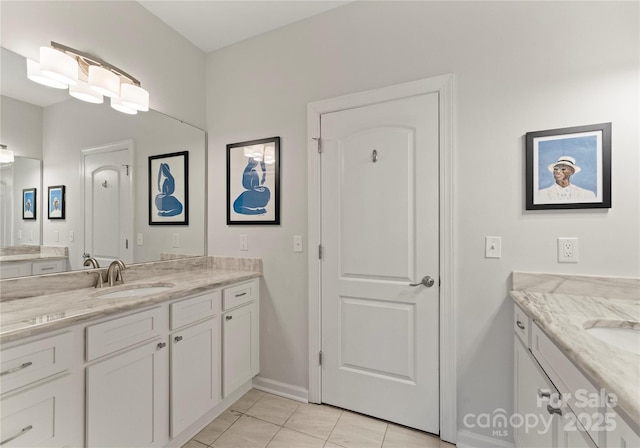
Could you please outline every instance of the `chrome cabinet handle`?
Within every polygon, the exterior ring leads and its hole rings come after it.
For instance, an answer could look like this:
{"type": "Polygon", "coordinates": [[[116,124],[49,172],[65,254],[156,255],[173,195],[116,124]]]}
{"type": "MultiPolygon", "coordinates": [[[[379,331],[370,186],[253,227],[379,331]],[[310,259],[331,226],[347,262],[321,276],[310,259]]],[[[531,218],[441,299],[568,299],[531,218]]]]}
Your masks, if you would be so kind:
{"type": "Polygon", "coordinates": [[[526,329],[525,328],[525,327],[522,323],[522,322],[518,320],[517,322],[516,320],[516,323],[517,327],[521,329],[522,330],[526,329]]]}
{"type": "Polygon", "coordinates": [[[183,339],[183,337],[181,336],[175,336],[174,340],[176,343],[182,341],[183,339]]]}
{"type": "Polygon", "coordinates": [[[435,284],[435,280],[432,277],[428,276],[424,276],[419,283],[410,283],[409,286],[414,287],[422,285],[426,287],[431,287],[435,284]]]}
{"type": "Polygon", "coordinates": [[[34,363],[30,362],[28,362],[21,364],[21,365],[11,369],[1,372],[0,371],[0,376],[13,373],[19,371],[28,367],[32,365],[34,363]]]}
{"type": "Polygon", "coordinates": [[[234,317],[231,315],[227,315],[226,317],[225,315],[225,320],[227,320],[227,321],[232,319],[234,317]]]}
{"type": "Polygon", "coordinates": [[[551,396],[551,392],[548,390],[546,390],[538,389],[537,392],[538,397],[541,398],[550,398],[551,396]]]}
{"type": "Polygon", "coordinates": [[[248,293],[244,292],[240,294],[235,294],[236,299],[238,297],[240,297],[244,296],[248,293]]]}
{"type": "Polygon", "coordinates": [[[0,442],[0,445],[3,445],[11,441],[16,439],[21,436],[33,429],[33,425],[29,425],[25,427],[24,426],[20,432],[0,442]]]}
{"type": "Polygon", "coordinates": [[[167,344],[163,342],[157,344],[157,349],[161,349],[165,347],[166,347],[167,344]]]}
{"type": "Polygon", "coordinates": [[[547,410],[549,414],[557,414],[561,416],[563,412],[562,413],[562,409],[558,408],[555,408],[550,405],[547,405],[547,410]]]}

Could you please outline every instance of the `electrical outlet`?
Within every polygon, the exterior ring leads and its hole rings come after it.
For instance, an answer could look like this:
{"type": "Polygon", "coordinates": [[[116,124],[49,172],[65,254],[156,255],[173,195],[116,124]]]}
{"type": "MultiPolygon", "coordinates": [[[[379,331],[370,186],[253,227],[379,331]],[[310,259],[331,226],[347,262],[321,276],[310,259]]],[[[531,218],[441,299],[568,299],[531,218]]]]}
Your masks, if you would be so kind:
{"type": "Polygon", "coordinates": [[[70,242],[74,242],[75,238],[75,236],[74,231],[69,231],[68,236],[69,243],[70,242]]]}
{"type": "Polygon", "coordinates": [[[248,251],[248,236],[245,234],[241,234],[240,237],[240,246],[239,250],[244,251],[248,251]]]}
{"type": "Polygon", "coordinates": [[[180,245],[180,235],[177,233],[173,233],[172,236],[172,247],[174,248],[178,248],[180,245]]]}
{"type": "Polygon", "coordinates": [[[54,231],[54,242],[59,242],[60,235],[59,237],[59,231],[54,231]]]}
{"type": "Polygon", "coordinates": [[[23,231],[19,230],[17,232],[17,239],[20,240],[22,239],[22,232],[23,231]]]}
{"type": "Polygon", "coordinates": [[[558,263],[577,263],[579,260],[579,255],[578,238],[572,237],[558,237],[558,263]]]}
{"type": "Polygon", "coordinates": [[[142,246],[143,244],[143,233],[137,233],[137,244],[138,246],[142,246]]]}
{"type": "Polygon", "coordinates": [[[495,236],[486,236],[485,239],[485,258],[501,258],[501,237],[495,236]]]}

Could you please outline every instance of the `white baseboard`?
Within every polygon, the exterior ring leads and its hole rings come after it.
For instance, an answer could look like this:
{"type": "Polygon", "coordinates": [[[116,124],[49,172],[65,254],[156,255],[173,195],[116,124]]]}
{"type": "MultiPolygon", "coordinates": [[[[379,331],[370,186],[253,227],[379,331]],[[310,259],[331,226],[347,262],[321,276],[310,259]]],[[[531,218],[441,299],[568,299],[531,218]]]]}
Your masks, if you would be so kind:
{"type": "Polygon", "coordinates": [[[308,389],[296,386],[259,376],[253,377],[253,387],[256,389],[273,394],[304,403],[308,403],[308,389]]]}
{"type": "Polygon", "coordinates": [[[462,430],[457,432],[456,448],[515,448],[515,444],[513,442],[502,439],[490,437],[483,435],[474,433],[468,430],[462,430]]]}

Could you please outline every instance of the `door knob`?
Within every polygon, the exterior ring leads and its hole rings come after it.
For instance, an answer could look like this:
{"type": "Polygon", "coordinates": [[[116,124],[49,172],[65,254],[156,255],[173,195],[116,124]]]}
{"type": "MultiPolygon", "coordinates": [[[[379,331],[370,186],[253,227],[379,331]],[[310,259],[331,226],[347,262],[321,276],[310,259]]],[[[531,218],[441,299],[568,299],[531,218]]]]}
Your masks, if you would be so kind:
{"type": "Polygon", "coordinates": [[[414,287],[422,285],[426,287],[431,287],[435,284],[435,280],[432,277],[428,276],[424,276],[420,282],[421,283],[410,283],[409,286],[414,287]]]}

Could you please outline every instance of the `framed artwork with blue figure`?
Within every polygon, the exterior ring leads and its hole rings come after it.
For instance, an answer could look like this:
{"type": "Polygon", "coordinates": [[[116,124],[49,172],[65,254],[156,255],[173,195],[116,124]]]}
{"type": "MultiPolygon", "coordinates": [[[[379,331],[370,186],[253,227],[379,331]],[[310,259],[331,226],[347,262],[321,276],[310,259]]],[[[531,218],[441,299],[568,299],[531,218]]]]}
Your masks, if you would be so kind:
{"type": "Polygon", "coordinates": [[[57,186],[48,186],[48,219],[65,219],[66,200],[65,199],[65,185],[59,185],[57,186]]]}
{"type": "Polygon", "coordinates": [[[267,138],[237,143],[227,145],[227,225],[278,225],[280,221],[279,205],[280,193],[280,137],[267,138]]]}
{"type": "Polygon", "coordinates": [[[526,133],[526,210],[568,209],[611,208],[611,123],[598,124],[533,132],[526,133]]]}
{"type": "Polygon", "coordinates": [[[36,188],[31,188],[29,189],[23,189],[23,208],[22,218],[25,220],[36,220],[36,188]]]}
{"type": "Polygon", "coordinates": [[[149,156],[149,225],[188,225],[188,151],[183,151],[166,154],[149,156]]]}

